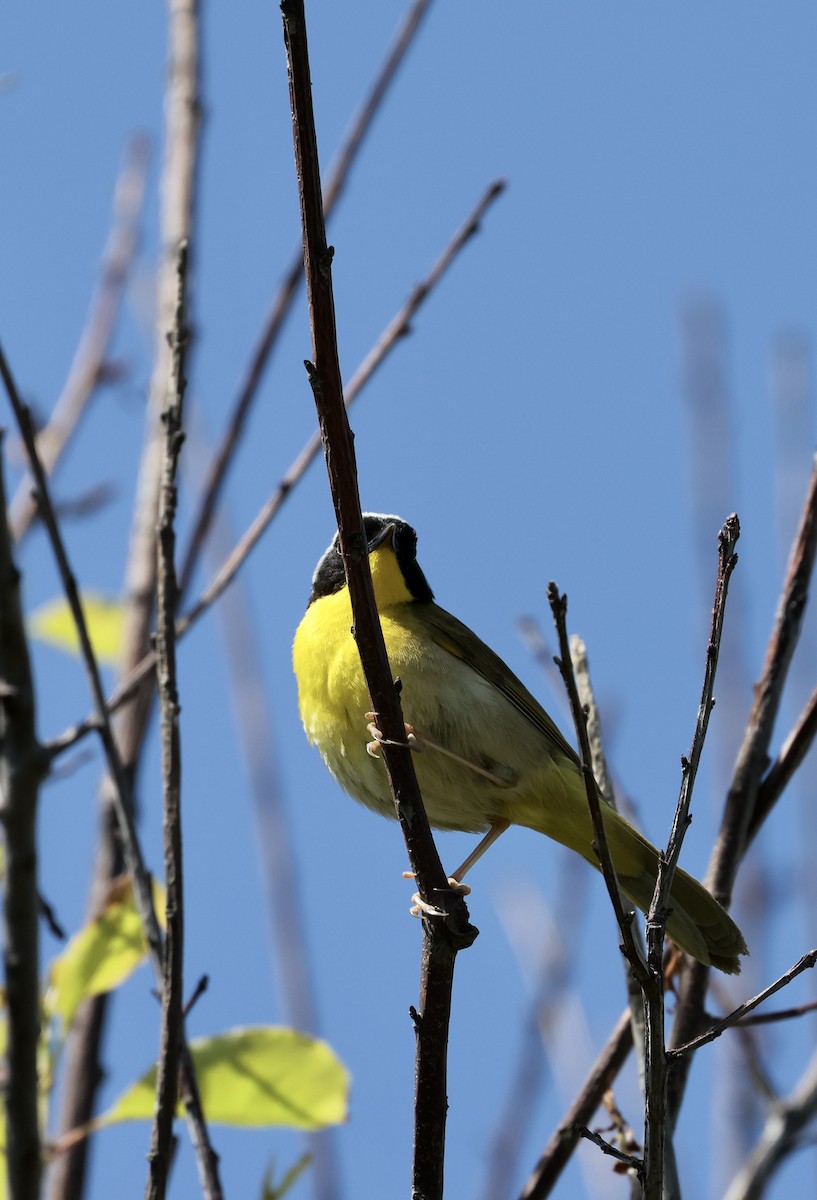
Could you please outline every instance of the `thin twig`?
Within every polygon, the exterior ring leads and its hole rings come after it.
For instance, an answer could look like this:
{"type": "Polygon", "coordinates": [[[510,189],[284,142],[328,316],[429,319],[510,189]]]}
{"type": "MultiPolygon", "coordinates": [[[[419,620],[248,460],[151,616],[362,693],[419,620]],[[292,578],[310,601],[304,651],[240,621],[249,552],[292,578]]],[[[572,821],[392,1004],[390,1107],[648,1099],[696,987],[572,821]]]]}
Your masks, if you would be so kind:
{"type": "Polygon", "coordinates": [[[572,663],[566,624],[567,598],[561,594],[552,581],[548,586],[547,597],[552,610],[558,636],[559,656],[556,660],[568,695],[580,750],[580,769],[584,782],[593,831],[595,848],[622,938],[623,951],[640,983],[647,969],[644,959],[633,933],[633,912],[625,910],[612,858],[602,815],[602,802],[591,768],[591,754],[587,731],[587,717],[579,698],[572,663]]]}
{"type": "MultiPolygon", "coordinates": [[[[769,747],[786,677],[802,624],[817,547],[817,463],[814,459],[810,482],[767,649],[761,677],[757,685],[743,740],[736,762],[717,841],[710,862],[707,881],[714,896],[728,909],[735,876],[748,844],[748,832],[756,809],[762,776],[767,764],[769,747]]],[[[681,984],[671,1039],[671,1045],[685,1044],[701,1032],[709,967],[699,963],[692,963],[681,984]]],[[[675,1062],[669,1082],[668,1103],[672,1121],[677,1120],[684,1093],[690,1059],[675,1062]]]]}
{"type": "Polygon", "coordinates": [[[178,457],[183,439],[183,411],[186,347],[188,336],[186,302],[187,276],[187,242],[182,242],[177,253],[178,299],[171,337],[172,369],[167,408],[164,413],[165,444],[157,535],[157,629],[156,633],[157,677],[161,730],[164,856],[167,900],[161,1039],[157,1072],[156,1101],[146,1191],[147,1200],[164,1200],[172,1157],[173,1128],[178,1092],[178,1075],[184,1033],[183,964],[184,919],[181,814],[181,757],[174,618],[176,607],[175,538],[178,457]]]}
{"type": "Polygon", "coordinates": [[[817,1011],[817,1000],[813,1000],[803,1004],[785,1009],[772,1011],[768,1013],[744,1017],[738,1023],[738,1028],[755,1026],[799,1018],[804,1015],[817,1011]]]}
{"type": "MultiPolygon", "coordinates": [[[[592,685],[585,643],[577,634],[570,637],[570,653],[576,678],[577,690],[581,706],[587,717],[587,734],[591,757],[590,761],[594,778],[599,786],[602,796],[610,806],[618,811],[613,784],[602,742],[600,716],[592,685]]],[[[643,993],[639,981],[630,969],[627,960],[623,959],[625,970],[625,981],[632,1020],[632,1031],[642,1093],[646,1095],[646,1019],[643,993]]],[[[632,922],[631,926],[632,934],[637,943],[640,955],[647,959],[639,928],[632,922]]],[[[532,636],[530,628],[526,627],[527,636],[532,636]]]]}
{"type": "Polygon", "coordinates": [[[655,889],[647,918],[648,971],[651,985],[645,990],[646,1050],[645,1075],[645,1132],[644,1137],[645,1191],[648,1196],[661,1196],[664,1185],[665,1162],[671,1150],[671,1136],[667,1126],[667,1102],[668,1068],[665,1048],[664,1013],[663,951],[672,885],[685,834],[691,819],[689,813],[696,776],[714,702],[714,689],[729,582],[737,560],[734,549],[740,534],[740,525],[736,514],[731,514],[718,535],[718,565],[714,600],[701,696],[689,757],[682,758],[682,780],[666,852],[659,855],[655,889]]]}
{"type": "Polygon", "coordinates": [[[465,903],[449,887],[429,829],[407,743],[398,692],[394,686],[375,604],[359,498],[354,450],[343,395],[338,357],[331,272],[332,253],[326,243],[309,69],[305,14],[302,0],[284,0],[282,8],[304,245],[304,260],[313,344],[313,361],[307,367],[322,433],[339,532],[339,541],[351,600],[356,641],[372,704],[385,740],[397,744],[384,747],[384,761],[410,861],[422,896],[440,909],[444,916],[424,919],[419,1013],[414,1021],[417,1038],[413,1195],[429,1200],[442,1197],[445,1119],[447,1108],[446,1081],[447,1042],[454,963],[458,948],[471,943],[477,932],[469,925],[465,903]]]}
{"type": "MultiPolygon", "coordinates": [[[[38,451],[47,475],[52,475],[94,393],[104,378],[105,361],[116,324],[139,239],[139,226],[150,154],[150,143],[145,135],[137,135],[130,140],[125,153],[125,161],[115,185],[113,223],[99,264],[98,277],[85,324],[65,384],[46,426],[37,433],[38,451]]],[[[9,522],[13,541],[20,543],[37,512],[32,495],[32,476],[28,471],[19,484],[9,508],[9,522]]]]}
{"type": "MultiPolygon", "coordinates": [[[[487,190],[448,244],[424,280],[414,288],[403,306],[383,332],[350,381],[345,391],[344,402],[348,409],[399,341],[411,329],[411,320],[458,254],[478,229],[485,211],[504,189],[503,181],[495,181],[487,190]]],[[[227,588],[321,448],[321,438],[318,432],[307,443],[288,469],[275,490],[192,606],[176,623],[176,638],[181,639],[227,588]]],[[[139,686],[155,669],[155,654],[151,651],[141,659],[118,685],[108,700],[108,712],[114,712],[131,699],[139,686]]],[[[59,756],[95,729],[97,721],[96,714],[91,714],[47,743],[46,748],[52,756],[59,756]]]]}
{"type": "MultiPolygon", "coordinates": [[[[4,834],[4,938],[3,951],[7,1021],[4,1091],[6,1156],[1,1169],[7,1173],[10,1200],[39,1200],[42,1166],[39,1127],[38,1054],[40,1027],[39,935],[40,899],[38,895],[36,821],[39,786],[48,769],[47,759],[36,739],[34,690],[20,596],[20,575],[13,559],[10,531],[7,523],[4,474],[0,460],[0,819],[4,834]]],[[[0,355],[4,378],[7,365],[0,355]]]]}
{"type": "Polygon", "coordinates": [[[605,1155],[612,1157],[632,1170],[642,1181],[644,1176],[644,1163],[642,1159],[623,1153],[609,1143],[596,1132],[590,1129],[585,1125],[578,1125],[577,1130],[580,1137],[590,1141],[601,1149],[605,1155]]]}
{"type": "Polygon", "coordinates": [[[727,1029],[742,1021],[745,1016],[771,996],[786,986],[807,969],[813,968],[817,962],[817,950],[812,950],[805,955],[791,968],[765,989],[740,1005],[730,1014],[714,1024],[705,1032],[688,1042],[667,1052],[668,1059],[678,1059],[684,1057],[719,1037],[727,1029]]]}
{"type": "Polygon", "coordinates": [[[784,743],[775,761],[765,774],[758,790],[756,802],[747,831],[747,842],[751,842],[803,761],[817,734],[817,688],[815,688],[794,727],[784,743]]]}
{"type": "Polygon", "coordinates": [[[552,1136],[520,1195],[519,1200],[543,1200],[550,1195],[579,1141],[581,1127],[587,1124],[600,1104],[603,1096],[622,1067],[633,1046],[630,1010],[626,1008],[571,1107],[552,1136]]]}
{"type": "MultiPolygon", "coordinates": [[[[225,434],[212,460],[179,574],[179,598],[186,594],[215,512],[228,469],[234,460],[236,446],[241,436],[271,353],[303,277],[303,248],[299,245],[293,253],[290,264],[271,307],[230,416],[225,434]]],[[[352,167],[365,138],[406,53],[413,42],[431,0],[414,0],[402,22],[366,98],[355,117],[331,168],[324,196],[324,217],[327,222],[344,189],[352,167]]]]}

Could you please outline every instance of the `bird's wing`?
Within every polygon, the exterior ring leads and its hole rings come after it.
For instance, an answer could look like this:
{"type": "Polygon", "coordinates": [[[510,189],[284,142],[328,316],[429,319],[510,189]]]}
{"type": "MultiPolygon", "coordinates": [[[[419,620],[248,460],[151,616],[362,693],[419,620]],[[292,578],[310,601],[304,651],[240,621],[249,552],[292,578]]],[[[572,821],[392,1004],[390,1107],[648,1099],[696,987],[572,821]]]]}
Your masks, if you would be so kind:
{"type": "Polygon", "coordinates": [[[422,604],[421,620],[438,646],[467,664],[504,695],[544,736],[552,750],[578,764],[577,755],[544,709],[500,657],[458,619],[435,604],[422,604]]]}

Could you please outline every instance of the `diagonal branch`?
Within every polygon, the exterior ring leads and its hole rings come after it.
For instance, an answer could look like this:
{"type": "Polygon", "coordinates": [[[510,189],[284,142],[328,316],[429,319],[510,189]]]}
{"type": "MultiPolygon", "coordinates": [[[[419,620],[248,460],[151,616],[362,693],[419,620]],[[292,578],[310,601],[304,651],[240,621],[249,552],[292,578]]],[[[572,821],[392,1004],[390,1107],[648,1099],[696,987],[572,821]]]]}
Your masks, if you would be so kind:
{"type": "MultiPolygon", "coordinates": [[[[774,982],[755,996],[741,1004],[724,1018],[712,1025],[710,1029],[685,1044],[668,1051],[668,1058],[677,1059],[686,1056],[719,1037],[728,1029],[740,1023],[749,1023],[742,1021],[746,1016],[767,999],[785,987],[806,970],[814,967],[817,962],[817,950],[813,950],[802,957],[797,963],[774,982]]],[[[769,1014],[767,1020],[774,1018],[776,1014],[769,1014]]],[[[781,1014],[777,1013],[776,1018],[780,1020],[781,1014]]]]}
{"type": "MultiPolygon", "coordinates": [[[[147,137],[139,135],[131,139],[126,151],[125,162],[116,184],[114,200],[114,221],[99,265],[99,276],[88,315],[67,379],[46,426],[37,435],[38,450],[47,476],[53,474],[89,402],[104,376],[105,360],[121,306],[129,273],[139,241],[139,222],[145,190],[150,148],[147,137]]],[[[13,540],[20,543],[37,512],[32,495],[32,477],[28,471],[19,484],[9,508],[9,523],[13,540]]]]}

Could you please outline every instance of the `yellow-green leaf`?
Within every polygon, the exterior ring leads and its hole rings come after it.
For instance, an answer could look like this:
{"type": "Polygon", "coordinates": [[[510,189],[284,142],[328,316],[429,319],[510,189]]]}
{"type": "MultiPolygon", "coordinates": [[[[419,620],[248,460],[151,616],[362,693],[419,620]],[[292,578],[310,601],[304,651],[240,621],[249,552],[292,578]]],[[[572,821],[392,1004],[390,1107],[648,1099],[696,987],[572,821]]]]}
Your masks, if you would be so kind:
{"type": "MultiPolygon", "coordinates": [[[[80,596],[92,647],[98,660],[106,665],[117,665],[121,655],[124,637],[124,612],[122,604],[116,599],[94,592],[85,592],[80,596]]],[[[28,616],[27,625],[31,635],[41,641],[73,654],[79,654],[79,641],[74,620],[65,597],[58,597],[41,606],[28,616]]]]}
{"type": "MultiPolygon", "coordinates": [[[[46,1002],[47,1013],[61,1017],[63,1033],[69,1029],[79,1003],[87,997],[110,991],[124,981],[144,959],[148,952],[129,877],[122,877],[112,885],[108,902],[100,914],[70,940],[65,950],[52,964],[46,1002]]],[[[153,882],[153,899],[158,919],[163,925],[165,917],[165,894],[161,883],[153,882]]]]}
{"type": "MultiPolygon", "coordinates": [[[[206,1120],[210,1123],[257,1127],[280,1126],[311,1130],[342,1122],[347,1117],[349,1073],[325,1042],[287,1028],[259,1027],[238,1029],[190,1044],[206,1120]]],[[[99,1120],[104,1124],[130,1120],[149,1120],[154,1115],[156,1074],[155,1065],[114,1104],[113,1108],[99,1120]]]]}

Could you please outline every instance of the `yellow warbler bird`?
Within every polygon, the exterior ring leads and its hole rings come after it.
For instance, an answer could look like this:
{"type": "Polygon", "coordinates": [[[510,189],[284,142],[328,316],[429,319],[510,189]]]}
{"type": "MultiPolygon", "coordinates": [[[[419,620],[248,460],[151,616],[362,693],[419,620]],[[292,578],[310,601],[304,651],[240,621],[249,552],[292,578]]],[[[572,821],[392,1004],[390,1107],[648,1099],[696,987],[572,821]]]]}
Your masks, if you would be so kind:
{"type": "MultiPolygon", "coordinates": [[[[375,596],[392,671],[402,682],[401,700],[411,742],[420,750],[414,762],[429,821],[436,828],[487,833],[486,844],[512,824],[525,826],[551,837],[599,867],[579,759],[546,712],[505,663],[466,626],[434,603],[433,594],[416,559],[416,532],[395,515],[363,515],[375,596]]],[[[383,816],[396,816],[383,765],[377,758],[377,742],[366,739],[365,724],[370,703],[351,626],[351,608],[337,535],[316,567],[307,610],[295,636],[293,654],[301,717],[309,740],[317,746],[331,774],[350,795],[383,816]]],[[[740,971],[739,956],[748,952],[742,933],[723,908],[699,882],[678,868],[674,878],[667,931],[679,947],[700,961],[732,974],[740,971]]],[[[657,850],[609,805],[601,805],[610,851],[623,893],[644,912],[650,905],[657,872],[657,850]]],[[[482,843],[462,867],[469,867],[485,847],[482,843]]]]}

